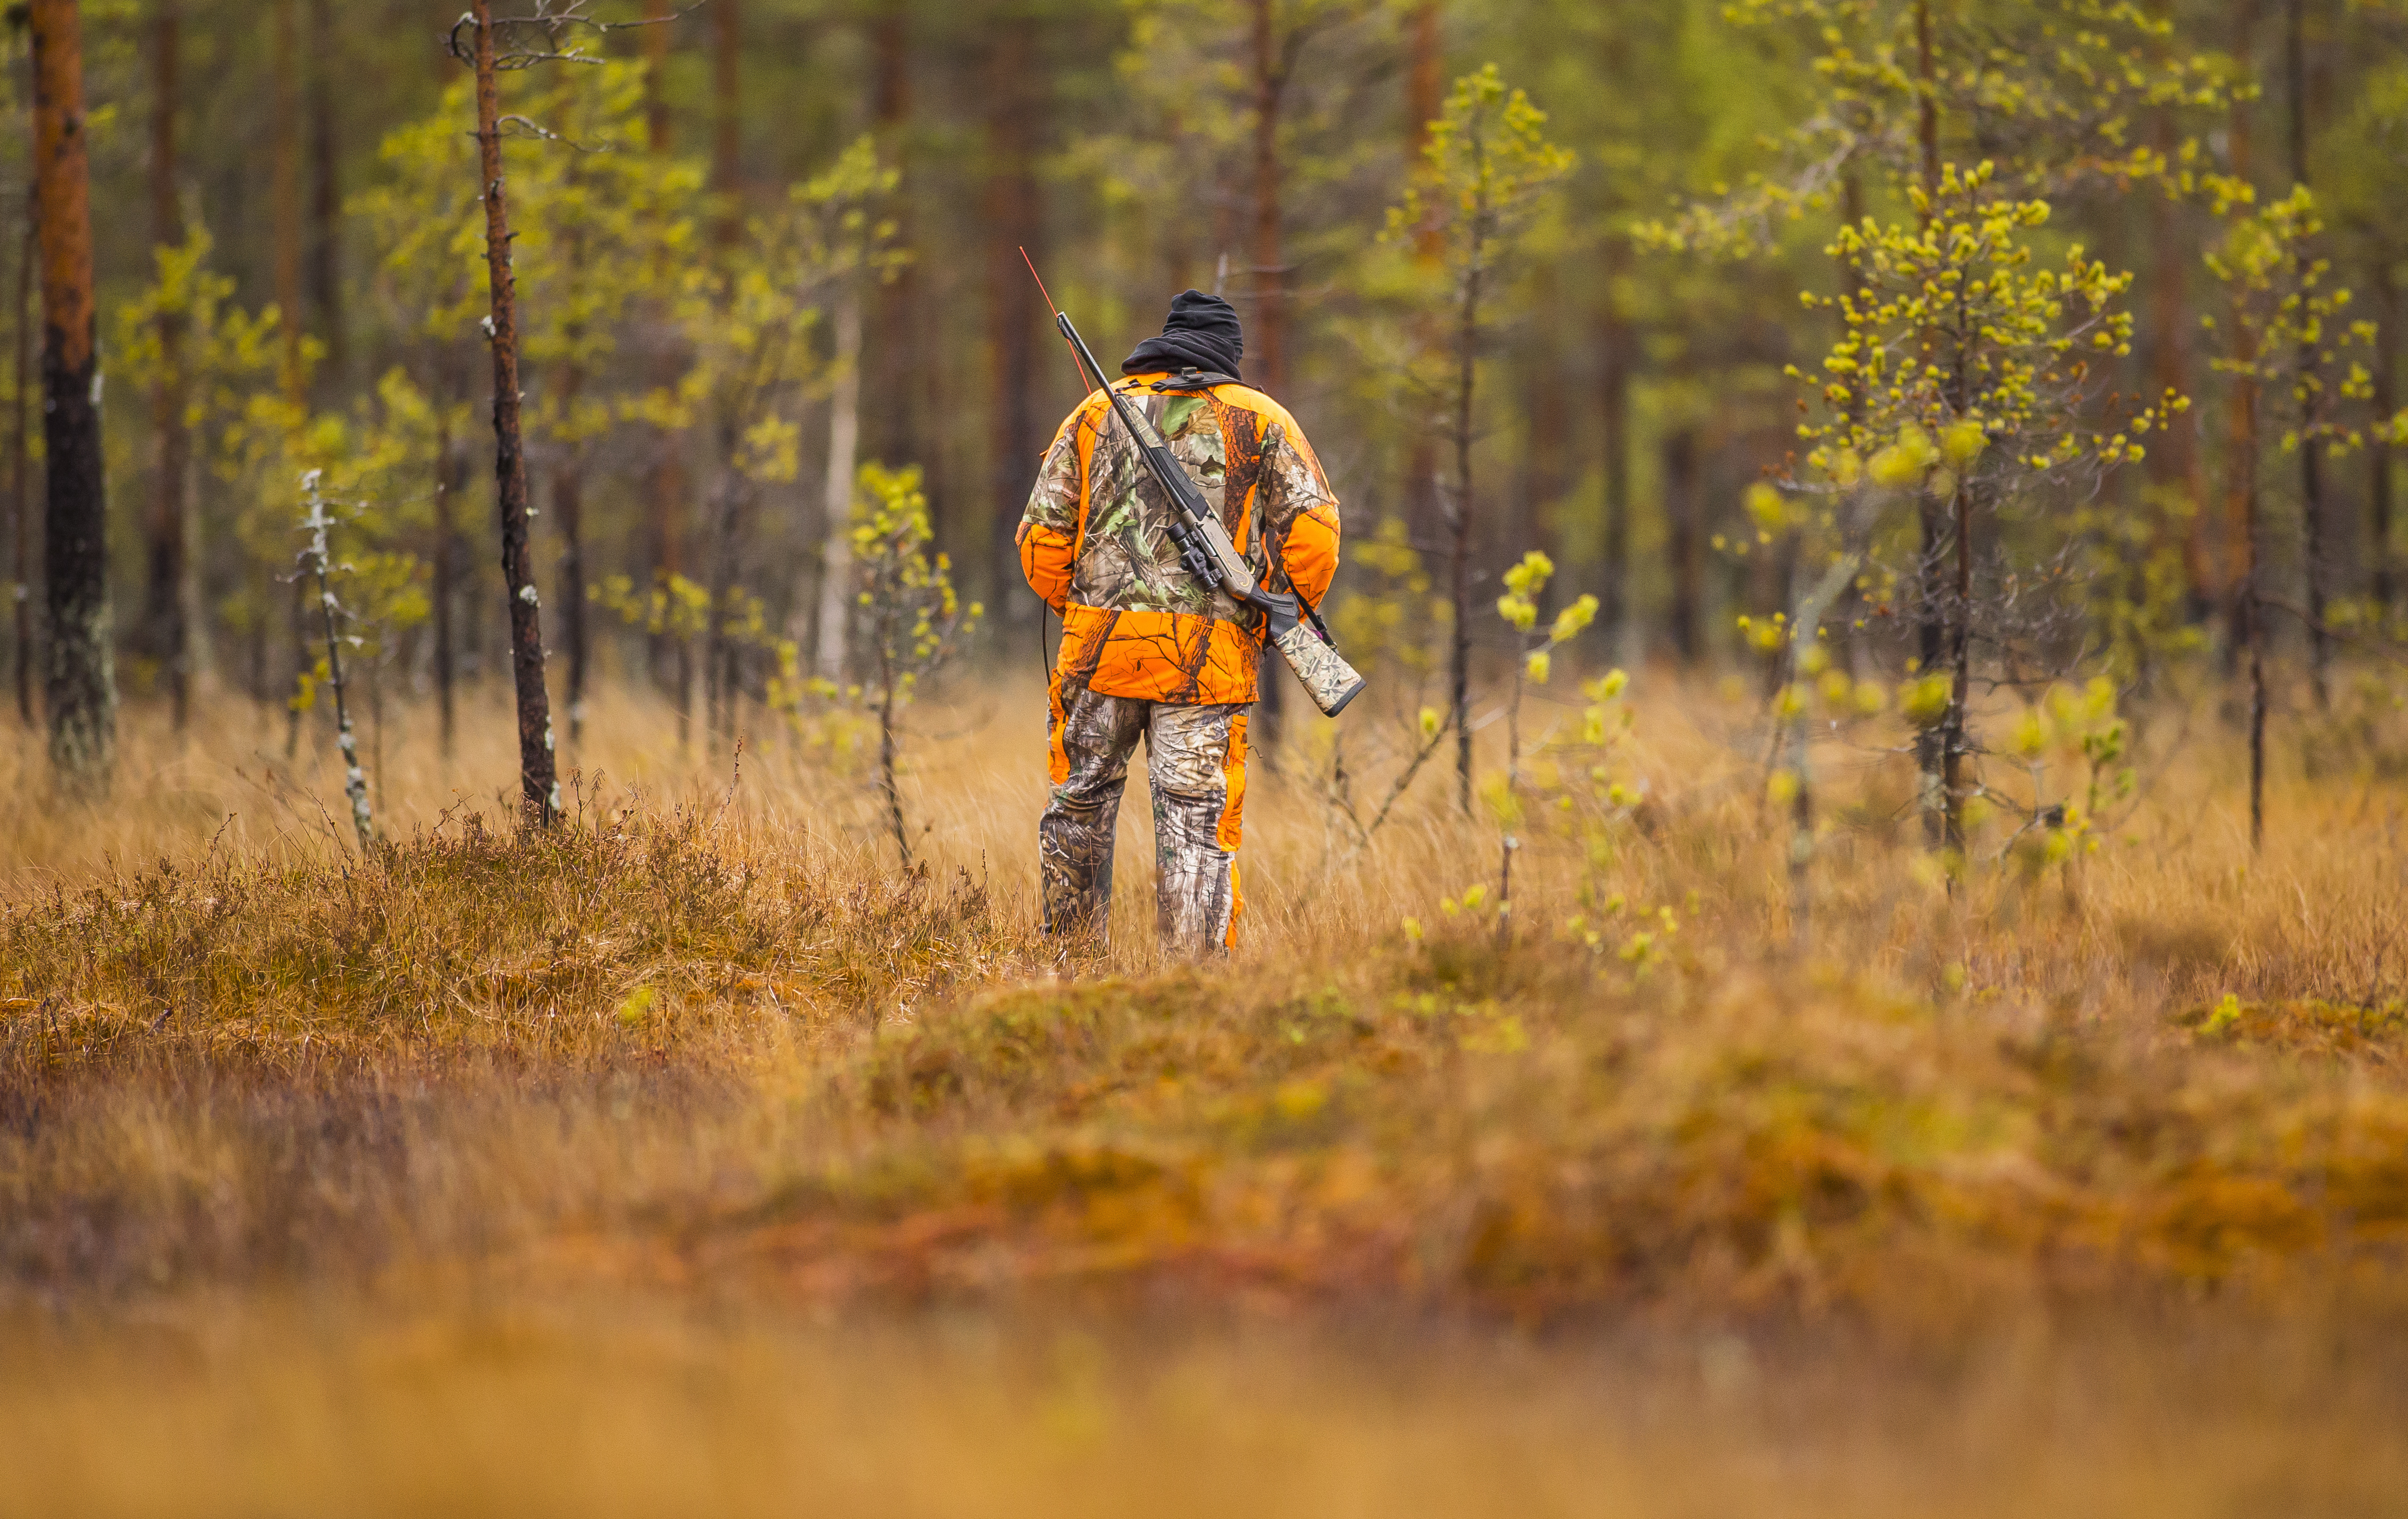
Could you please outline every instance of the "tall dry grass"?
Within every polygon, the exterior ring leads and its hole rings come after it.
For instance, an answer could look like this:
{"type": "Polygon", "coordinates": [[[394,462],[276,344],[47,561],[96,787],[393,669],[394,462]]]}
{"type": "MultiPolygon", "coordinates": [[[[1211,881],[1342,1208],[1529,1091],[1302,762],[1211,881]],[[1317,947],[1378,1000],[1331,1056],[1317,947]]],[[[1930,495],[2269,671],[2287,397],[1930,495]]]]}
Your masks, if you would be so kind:
{"type": "Polygon", "coordinates": [[[1642,706],[1632,765],[1648,797],[1604,864],[1528,828],[1512,935],[1435,906],[1493,870],[1495,830],[1453,815],[1438,776],[1368,845],[1321,795],[1324,756],[1299,742],[1252,794],[1243,949],[1226,962],[1167,964],[1153,938],[1142,771],[1132,778],[1111,943],[1063,947],[1033,932],[1033,821],[1044,791],[1031,693],[965,688],[925,710],[907,797],[925,868],[896,870],[865,772],[778,736],[721,755],[678,754],[665,713],[622,695],[595,713],[568,826],[521,836],[501,794],[464,783],[498,752],[440,760],[419,735],[386,744],[380,810],[396,844],[364,859],[316,801],[337,778],[207,729],[180,742],[137,726],[115,803],[31,810],[0,943],[9,1268],[21,1286],[201,1281],[407,1259],[583,1257],[598,1270],[794,1280],[828,1293],[942,1290],[1120,1269],[1519,1304],[1532,1311],[1631,1298],[1885,1304],[1945,1316],[1965,1294],[1937,1262],[2022,1294],[2074,1283],[2219,1281],[2281,1262],[2378,1256],[2408,1215],[2408,1102],[2393,1072],[2404,1024],[2392,986],[2401,800],[2370,759],[2353,780],[2287,782],[2272,848],[2248,855],[2224,758],[2179,711],[2158,721],[2150,795],[2098,855],[2038,871],[1981,865],[1953,890],[1911,841],[1897,756],[1835,746],[1821,765],[1832,825],[1815,864],[1813,953],[1792,952],[1785,832],[1765,800],[1745,706],[1670,685],[1642,706]],[[1595,945],[1562,931],[1581,872],[1622,905],[1595,945]]]}
{"type": "MultiPolygon", "coordinates": [[[[2273,1362],[2394,1333],[2408,1276],[2408,1025],[2398,993],[2403,744],[2378,709],[2324,725],[2282,756],[2267,851],[2249,853],[2230,737],[2206,702],[2168,699],[2144,724],[2142,799],[2099,853],[2038,870],[1984,862],[1953,890],[1917,847],[1901,760],[1874,738],[1824,745],[1811,949],[1792,949],[1787,845],[1749,702],[1663,680],[1641,696],[1630,773],[1647,795],[1605,858],[1526,829],[1513,931],[1438,906],[1495,871],[1496,830],[1454,816],[1434,773],[1369,845],[1326,803],[1327,730],[1309,727],[1250,794],[1243,944],[1227,959],[1172,961],[1154,942],[1143,767],[1131,777],[1111,942],[1063,947],[1035,933],[1033,822],[1045,794],[1036,689],[966,684],[921,710],[905,795],[925,870],[899,872],[865,768],[781,735],[681,753],[668,713],[624,692],[595,704],[568,827],[523,836],[510,822],[499,709],[445,761],[418,712],[388,714],[376,804],[394,846],[365,858],[348,846],[322,747],[285,766],[278,726],[221,704],[183,740],[135,715],[115,799],[89,809],[50,799],[31,748],[18,751],[0,957],[0,1360],[44,1369],[0,1388],[1,1427],[45,1431],[37,1493],[103,1496],[112,1512],[159,1512],[188,1464],[192,1512],[229,1511],[279,1482],[365,1512],[427,1505],[436,1492],[567,1493],[608,1512],[708,1489],[737,1510],[769,1506],[790,1469],[676,1434],[724,1395],[810,1461],[933,1448],[990,1472],[1046,1438],[995,1411],[1042,1405],[1021,1372],[948,1370],[950,1315],[1026,1314],[1040,1337],[1110,1313],[1383,1314],[1381,1345],[1426,1345],[1429,1324],[1518,1323],[1573,1344],[1636,1314],[1723,1371],[1789,1333],[1855,1333],[1916,1359],[2005,1344],[2003,1381],[1949,1383],[1946,1408],[2017,1406],[2006,1441],[2048,1439],[2051,1388],[2094,1373],[2178,1398],[2186,1358],[2228,1333],[2273,1362]],[[817,1315],[910,1307],[867,1374],[900,1421],[866,1444],[809,1389],[846,1350],[751,1338],[768,1303],[817,1315]],[[554,1411],[506,1441],[454,1443],[441,1410],[517,1399],[554,1411]],[[300,1452],[289,1471],[236,1440],[215,1460],[210,1409],[231,1397],[300,1452]],[[121,1369],[157,1317],[189,1378],[139,1386],[121,1369]],[[538,1429],[593,1443],[592,1481],[522,1455],[538,1429]],[[122,1420],[149,1461],[102,1472],[88,1420],[122,1420]],[[2138,1348],[2088,1364],[2071,1323],[2125,1326],[2138,1348]],[[673,1368],[725,1358],[744,1369],[706,1395],[673,1368]],[[1584,881],[1599,943],[1563,931],[1584,881]],[[435,1337],[425,1364],[386,1351],[391,1335],[435,1337]],[[667,1314],[656,1355],[624,1314],[667,1314]],[[596,1379],[625,1400],[580,1406],[573,1389],[596,1379]],[[368,1497],[337,1469],[387,1472],[368,1497]]],[[[1842,1481],[1795,1512],[1915,1512],[1944,1481],[1964,1511],[2172,1512],[2229,1482],[2281,1495],[2322,1491],[2311,1451],[2351,1449],[2362,1472],[2396,1472],[2401,1448],[2368,1412],[2401,1394],[2377,1368],[2347,1405],[2310,1369],[2280,1399],[2100,1428],[2200,1455],[2123,1467],[2100,1489],[1998,1458],[1933,1469],[1921,1437],[1815,1429],[1811,1399],[1754,1414],[1799,1435],[1700,1442],[1692,1464],[1816,1461],[1851,1450],[1895,1489],[1842,1481]],[[2222,1434],[2255,1420],[2283,1432],[2254,1447],[2222,1434]]],[[[1390,1507],[1430,1427],[1487,1428],[1440,1372],[1395,1395],[1317,1341],[1254,1362],[1156,1357],[1134,1330],[1111,1447],[1206,1461],[1254,1435],[1160,1413],[1186,1377],[1287,1385],[1321,1466],[1295,1493],[1390,1507]]],[[[1465,1504],[1580,1511],[1561,1448],[1492,1465],[1464,1442],[1465,1504]]],[[[934,1481],[889,1491],[888,1512],[1016,1512],[1059,1483],[962,1490],[934,1481]]],[[[1726,1508],[1758,1490],[1720,1478],[1651,1485],[1630,1467],[1633,1509],[1726,1508]]],[[[1513,1408],[1569,1431],[1602,1415],[1560,1366],[1513,1408]]],[[[1826,1397],[1871,1398],[1897,1368],[1857,1345],[1826,1397]]],[[[1347,741],[1359,795],[1398,762],[1364,724],[1347,741]]],[[[1118,1456],[1082,1470],[1108,1494],[1144,1468],[1118,1456]]],[[[1198,1501],[1258,1499],[1240,1475],[1198,1501]]]]}

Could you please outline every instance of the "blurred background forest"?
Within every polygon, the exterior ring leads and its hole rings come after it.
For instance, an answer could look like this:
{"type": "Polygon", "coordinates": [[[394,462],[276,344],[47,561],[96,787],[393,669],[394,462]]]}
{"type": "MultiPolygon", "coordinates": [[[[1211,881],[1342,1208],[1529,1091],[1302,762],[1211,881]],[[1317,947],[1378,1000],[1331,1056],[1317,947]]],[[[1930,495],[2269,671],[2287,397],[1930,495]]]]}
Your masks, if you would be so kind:
{"type": "Polygon", "coordinates": [[[796,1494],[876,1512],[1161,1512],[2387,1514],[2408,1484],[2407,703],[2397,306],[2408,251],[2408,0],[32,0],[0,11],[0,1512],[792,1512],[796,1494]],[[1192,285],[1239,307],[1246,376],[1298,417],[1344,506],[1334,634],[1371,683],[1340,723],[1259,709],[1237,951],[1197,965],[1146,932],[1149,806],[1120,810],[1119,932],[1072,942],[1038,931],[1045,618],[1013,546],[1039,458],[1081,391],[1020,249],[1110,366],[1192,285]]]}
{"type": "MultiPolygon", "coordinates": [[[[1029,665],[1042,637],[1010,543],[1038,459],[1079,390],[1015,250],[1025,245],[1110,363],[1189,285],[1226,294],[1247,323],[1246,375],[1304,419],[1345,505],[1340,632],[1359,664],[1428,675],[1455,611],[1441,588],[1459,500],[1474,591],[1535,548],[1557,566],[1542,611],[1592,594],[1612,660],[1727,664],[1781,640],[1742,618],[1796,613],[1812,571],[1856,556],[1828,618],[1859,673],[1933,667],[1969,627],[1976,663],[2011,681],[2089,668],[2128,685],[2177,661],[2236,672],[2253,642],[2324,671],[2337,638],[2374,636],[2395,604],[2392,313],[2408,227],[2391,182],[2408,124],[2407,16],[2362,0],[999,0],[939,6],[918,0],[596,0],[569,13],[629,26],[548,34],[594,59],[502,72],[500,128],[515,227],[533,542],[554,705],[572,715],[606,677],[654,681],[695,730],[735,732],[745,702],[788,709],[860,677],[848,539],[860,465],[918,467],[932,531],[990,659],[1029,665]],[[1915,231],[2045,199],[1990,267],[2028,257],[2088,285],[2084,367],[2022,414],[2000,394],[1880,404],[1833,392],[1856,342],[1932,341],[1930,318],[1880,304],[1915,231]],[[1458,79],[1489,64],[1545,116],[1512,123],[1538,167],[1487,253],[1458,249],[1426,149],[1458,79]],[[1877,521],[1832,505],[1870,480],[1890,495],[1877,521]],[[1942,459],[1940,430],[1969,415],[1988,431],[1942,459]],[[1954,592],[1953,531],[1979,550],[1954,592]]],[[[487,288],[469,72],[446,50],[445,10],[391,0],[95,0],[80,7],[106,414],[108,580],[122,692],[182,715],[191,691],[246,695],[298,730],[323,653],[296,570],[304,469],[326,471],[347,632],[375,697],[433,697],[449,738],[456,688],[507,669],[509,604],[495,550],[487,288]]],[[[27,724],[44,701],[39,325],[25,129],[5,139],[14,298],[9,541],[19,615],[0,633],[27,724]]],[[[27,7],[9,30],[11,116],[29,122],[27,7]]]]}

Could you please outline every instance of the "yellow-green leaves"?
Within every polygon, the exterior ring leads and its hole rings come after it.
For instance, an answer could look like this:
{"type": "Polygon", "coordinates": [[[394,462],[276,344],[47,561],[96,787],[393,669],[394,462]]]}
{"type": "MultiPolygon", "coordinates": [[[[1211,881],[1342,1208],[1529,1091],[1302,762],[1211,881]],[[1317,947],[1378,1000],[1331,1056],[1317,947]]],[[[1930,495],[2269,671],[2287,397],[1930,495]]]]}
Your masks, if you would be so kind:
{"type": "Polygon", "coordinates": [[[957,649],[960,639],[983,613],[982,606],[960,607],[945,555],[927,552],[933,533],[919,467],[891,470],[873,461],[859,471],[860,498],[852,535],[864,643],[898,702],[957,649]]]}
{"type": "Polygon", "coordinates": [[[2183,405],[2174,394],[2138,409],[2096,407],[2094,363],[2128,354],[2134,318],[2119,304],[2132,282],[2072,246],[2054,266],[2041,266],[2033,234],[2050,220],[2050,206],[2000,192],[1995,164],[1945,165],[1929,192],[1914,187],[1914,219],[1887,222],[1870,216],[1838,229],[1828,251],[1859,276],[1855,288],[1808,303],[1836,315],[1842,328],[1821,364],[1819,378],[1792,371],[1809,392],[1809,415],[1798,428],[1812,475],[1799,485],[1844,493],[1866,481],[1885,492],[1951,501],[1970,487],[1972,506],[1987,510],[2045,482],[2071,486],[2142,458],[2143,438],[2183,405]]]}
{"type": "Polygon", "coordinates": [[[2348,290],[2326,288],[2330,263],[2314,251],[2324,225],[2314,193],[2302,184],[2286,196],[2233,220],[2221,242],[2205,256],[2209,269],[2228,288],[2231,308],[2228,322],[2207,323],[2221,337],[2224,351],[2211,361],[2215,369],[2254,381],[2275,415],[2283,451],[2318,444],[2339,453],[2364,442],[2367,422],[2344,420],[2340,403],[2362,401],[2372,394],[2367,372],[2348,351],[2372,347],[2373,324],[2344,318],[2352,298],[2348,290]]]}
{"type": "MultiPolygon", "coordinates": [[[[1500,618],[1516,632],[1527,636],[1536,630],[1540,613],[1539,600],[1554,572],[1553,563],[1543,552],[1532,551],[1504,573],[1507,593],[1496,603],[1500,618]]],[[[1531,683],[1545,684],[1552,672],[1551,647],[1570,641],[1593,623],[1599,605],[1596,596],[1584,595],[1560,609],[1541,636],[1541,646],[1524,651],[1523,676],[1531,683]]]]}
{"type": "Polygon", "coordinates": [[[1961,473],[1978,460],[1987,446],[1987,430],[1978,419],[1963,418],[1950,424],[1943,430],[1940,444],[1941,454],[1952,467],[1961,473]]]}
{"type": "Polygon", "coordinates": [[[2012,6],[1978,6],[1956,0],[1728,0],[1723,14],[1736,24],[1793,29],[1809,52],[1814,85],[1797,125],[1779,141],[1779,162],[1735,191],[1721,186],[1677,216],[1636,229],[1645,246],[1737,255],[1761,252],[1789,225],[1844,201],[1839,184],[1885,179],[1912,195],[1924,191],[1921,127],[1928,109],[1951,135],[1977,122],[1982,139],[2012,148],[2009,172],[2024,196],[2012,214],[2032,227],[2047,218],[2040,199],[2085,184],[2164,182],[2187,196],[2202,186],[2218,195],[2246,193],[2245,183],[2201,170],[2192,143],[2174,155],[2131,139],[2136,120],[2177,121],[2186,109],[2219,108],[2249,86],[2235,78],[2228,59],[2187,52],[2173,43],[2172,26],[2139,0],[2026,0],[2012,6]]]}
{"type": "Polygon", "coordinates": [[[1508,569],[1503,577],[1508,592],[1497,604],[1498,615],[1516,631],[1526,633],[1534,626],[1539,613],[1537,599],[1554,572],[1552,561],[1542,552],[1531,550],[1519,563],[1508,569]]]}
{"type": "Polygon", "coordinates": [[[1899,714],[1919,729],[1936,726],[1946,715],[1952,703],[1954,682],[1947,673],[1931,673],[1912,680],[1900,688],[1898,700],[1899,714]]]}
{"type": "Polygon", "coordinates": [[[1439,119],[1431,123],[1421,174],[1388,215],[1386,236],[1412,238],[1433,230],[1467,244],[1465,256],[1475,265],[1485,261],[1481,246],[1494,240],[1541,195],[1571,171],[1575,155],[1544,137],[1545,116],[1519,88],[1508,90],[1495,63],[1457,79],[1439,119]]]}
{"type": "Polygon", "coordinates": [[[1560,644],[1570,641],[1591,624],[1600,605],[1594,595],[1584,595],[1559,612],[1549,631],[1548,637],[1552,643],[1560,644]]]}
{"type": "Polygon", "coordinates": [[[1922,427],[1912,423],[1899,429],[1896,441],[1875,452],[1868,462],[1867,471],[1875,483],[1887,489],[1901,490],[1916,486],[1941,454],[1922,427]]]}

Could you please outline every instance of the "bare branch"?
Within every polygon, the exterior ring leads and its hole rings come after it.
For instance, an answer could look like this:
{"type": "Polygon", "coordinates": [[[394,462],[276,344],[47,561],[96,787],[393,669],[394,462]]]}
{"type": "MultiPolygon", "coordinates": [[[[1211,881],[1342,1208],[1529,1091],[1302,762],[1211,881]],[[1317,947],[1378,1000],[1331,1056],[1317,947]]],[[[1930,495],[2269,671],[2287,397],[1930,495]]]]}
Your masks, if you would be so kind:
{"type": "MultiPolygon", "coordinates": [[[[620,21],[600,21],[585,13],[588,0],[534,0],[533,14],[494,19],[496,71],[519,71],[552,63],[595,64],[606,61],[585,50],[589,42],[614,33],[672,23],[698,10],[708,0],[694,0],[666,16],[620,21]]],[[[462,40],[464,32],[472,32],[477,24],[473,13],[463,13],[446,33],[446,51],[464,64],[473,64],[475,44],[462,40]]]]}

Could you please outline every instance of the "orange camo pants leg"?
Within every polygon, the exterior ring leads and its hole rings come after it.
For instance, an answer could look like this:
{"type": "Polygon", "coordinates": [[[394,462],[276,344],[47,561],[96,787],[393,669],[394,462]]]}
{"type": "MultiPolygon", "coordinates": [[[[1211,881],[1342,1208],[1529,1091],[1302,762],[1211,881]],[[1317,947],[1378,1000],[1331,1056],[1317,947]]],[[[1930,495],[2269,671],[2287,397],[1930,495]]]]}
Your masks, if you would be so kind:
{"type": "Polygon", "coordinates": [[[1047,934],[1107,933],[1112,879],[1113,834],[1132,750],[1147,730],[1149,702],[1093,694],[1082,684],[1058,684],[1052,715],[1051,759],[1054,788],[1039,824],[1042,927],[1047,934]]]}
{"type": "Polygon", "coordinates": [[[1230,946],[1240,904],[1235,858],[1241,830],[1247,705],[1180,706],[1154,704],[1147,724],[1148,770],[1157,849],[1157,921],[1164,946],[1174,953],[1191,953],[1230,946]]]}

